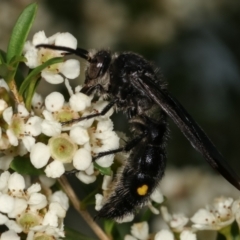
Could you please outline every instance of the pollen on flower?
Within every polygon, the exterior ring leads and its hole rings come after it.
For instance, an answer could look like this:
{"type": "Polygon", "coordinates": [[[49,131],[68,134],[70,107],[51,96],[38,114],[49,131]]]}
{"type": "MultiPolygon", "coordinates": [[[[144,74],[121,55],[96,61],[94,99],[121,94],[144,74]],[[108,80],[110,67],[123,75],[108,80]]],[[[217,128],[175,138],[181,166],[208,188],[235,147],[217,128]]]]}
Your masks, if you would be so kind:
{"type": "MultiPolygon", "coordinates": [[[[26,65],[30,68],[34,68],[44,63],[48,60],[55,57],[62,57],[62,51],[56,51],[42,48],[38,49],[35,47],[40,44],[49,44],[58,45],[59,42],[63,46],[75,49],[77,45],[76,39],[69,33],[58,33],[48,38],[46,36],[44,32],[40,31],[34,35],[33,40],[25,42],[24,51],[24,55],[27,60],[26,65]]],[[[74,79],[79,75],[80,71],[80,66],[79,61],[74,59],[70,59],[60,63],[52,65],[43,70],[41,74],[44,79],[50,83],[55,84],[63,83],[64,79],[63,75],[70,79],[74,79]]]]}
{"type": "Polygon", "coordinates": [[[32,212],[26,211],[17,217],[17,222],[22,228],[24,233],[28,233],[31,228],[35,226],[40,225],[43,219],[40,215],[40,214],[32,212]]]}
{"type": "Polygon", "coordinates": [[[44,232],[53,239],[59,239],[60,237],[64,237],[63,227],[62,222],[68,208],[68,199],[65,193],[58,191],[54,193],[45,187],[45,192],[48,192],[48,198],[42,193],[40,184],[36,183],[32,185],[25,191],[26,184],[23,177],[16,172],[12,174],[6,171],[0,175],[0,225],[5,225],[12,232],[20,234],[23,239],[29,239],[28,236],[37,236],[40,232],[40,236],[44,232]],[[51,216],[46,224],[45,224],[44,220],[47,216],[51,216]],[[62,201],[57,199],[57,195],[61,197],[62,201]],[[52,219],[55,219],[53,223],[52,219]]]}
{"type": "Polygon", "coordinates": [[[79,118],[79,114],[71,109],[69,106],[63,106],[62,108],[55,112],[53,112],[53,116],[56,120],[60,122],[65,122],[73,120],[71,119],[75,119],[79,118]]]}
{"type": "Polygon", "coordinates": [[[68,135],[68,134],[65,133],[61,134],[61,135],[50,138],[48,144],[50,148],[52,158],[55,159],[56,159],[64,163],[69,163],[72,161],[73,157],[74,156],[77,149],[77,146],[68,135]]]}

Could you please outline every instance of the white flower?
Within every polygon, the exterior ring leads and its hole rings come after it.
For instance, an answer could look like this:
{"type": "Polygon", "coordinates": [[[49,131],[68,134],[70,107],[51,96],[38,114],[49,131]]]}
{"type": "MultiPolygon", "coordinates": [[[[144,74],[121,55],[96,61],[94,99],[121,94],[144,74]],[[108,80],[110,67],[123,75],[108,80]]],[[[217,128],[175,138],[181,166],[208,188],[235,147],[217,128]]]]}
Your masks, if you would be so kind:
{"type": "Polygon", "coordinates": [[[54,161],[47,165],[46,169],[45,170],[46,175],[47,177],[56,178],[60,177],[65,171],[65,169],[63,165],[60,161],[56,160],[54,160],[54,161]]]}
{"type": "Polygon", "coordinates": [[[188,222],[188,218],[186,217],[182,214],[173,214],[173,218],[172,219],[169,223],[170,227],[175,231],[181,231],[188,222]]]}
{"type": "Polygon", "coordinates": [[[49,198],[49,200],[51,203],[55,203],[55,202],[60,204],[63,208],[63,210],[64,208],[66,212],[67,211],[69,207],[69,201],[67,196],[64,192],[59,190],[59,191],[54,192],[49,198]]]}
{"type": "Polygon", "coordinates": [[[6,108],[3,112],[3,119],[9,124],[10,124],[12,119],[13,113],[12,107],[10,107],[6,108]]]}
{"type": "Polygon", "coordinates": [[[104,190],[108,190],[113,178],[112,174],[111,176],[106,175],[105,174],[103,178],[102,189],[104,190]]]}
{"type": "Polygon", "coordinates": [[[18,107],[18,113],[20,117],[25,117],[29,116],[29,113],[25,106],[22,104],[18,104],[17,109],[18,107]]]}
{"type": "Polygon", "coordinates": [[[164,220],[174,232],[181,232],[184,228],[188,222],[190,220],[182,214],[172,214],[174,215],[169,214],[169,213],[166,207],[164,206],[161,207],[161,212],[164,220]]]}
{"type": "Polygon", "coordinates": [[[25,125],[25,132],[29,135],[33,136],[37,136],[41,134],[41,124],[42,120],[41,118],[37,116],[34,116],[29,118],[25,125]]]}
{"type": "Polygon", "coordinates": [[[164,199],[162,192],[161,194],[160,186],[157,186],[156,188],[150,196],[150,199],[155,202],[160,204],[161,203],[165,200],[164,199]]]}
{"type": "Polygon", "coordinates": [[[1,156],[0,159],[0,169],[3,170],[8,170],[11,163],[14,158],[14,156],[10,154],[9,155],[1,156]]]}
{"type": "Polygon", "coordinates": [[[55,227],[59,226],[58,225],[58,219],[57,215],[55,211],[51,211],[51,210],[47,212],[44,217],[43,221],[43,225],[47,225],[45,226],[49,225],[55,227]]]}
{"type": "Polygon", "coordinates": [[[196,234],[189,230],[183,230],[180,235],[180,240],[197,240],[196,234]]]}
{"type": "Polygon", "coordinates": [[[153,214],[157,215],[161,212],[156,208],[154,207],[151,201],[148,201],[147,205],[149,209],[150,209],[153,214]]]}
{"type": "Polygon", "coordinates": [[[36,184],[32,184],[29,188],[28,186],[27,193],[28,195],[32,195],[31,194],[39,192],[41,189],[41,185],[38,183],[34,183],[36,184]]]}
{"type": "MultiPolygon", "coordinates": [[[[131,227],[131,232],[132,236],[136,238],[136,239],[143,240],[147,240],[149,235],[149,227],[147,222],[145,220],[144,222],[134,223],[131,227]]],[[[132,239],[128,237],[127,239],[132,239]]]]}
{"type": "Polygon", "coordinates": [[[15,218],[25,211],[27,209],[28,205],[26,200],[22,198],[15,198],[13,210],[12,211],[8,213],[8,217],[11,218],[15,218]]]}
{"type": "Polygon", "coordinates": [[[56,120],[55,120],[50,112],[44,109],[43,114],[45,118],[42,122],[41,125],[41,129],[42,133],[49,137],[59,135],[61,132],[62,128],[61,123],[60,123],[56,120]]]}
{"type": "Polygon", "coordinates": [[[47,201],[46,196],[40,193],[36,192],[37,193],[32,193],[29,197],[28,201],[27,202],[31,209],[32,210],[38,210],[43,208],[46,207],[47,203],[47,201]]]}
{"type": "Polygon", "coordinates": [[[6,89],[8,92],[9,90],[9,89],[8,85],[5,80],[1,78],[0,81],[0,87],[2,87],[6,89]]]}
{"type": "Polygon", "coordinates": [[[130,235],[125,235],[124,240],[136,240],[138,239],[130,235]]]}
{"type": "Polygon", "coordinates": [[[94,173],[94,166],[93,162],[92,162],[89,167],[85,170],[85,173],[88,175],[93,175],[94,173]]]}
{"type": "Polygon", "coordinates": [[[153,193],[150,195],[150,199],[147,204],[152,213],[157,215],[158,213],[159,215],[159,210],[155,207],[153,205],[151,201],[153,201],[159,204],[163,202],[164,200],[164,198],[161,192],[160,187],[161,186],[157,186],[153,193]]]}
{"type": "Polygon", "coordinates": [[[6,133],[8,137],[10,144],[14,146],[17,146],[19,142],[18,143],[18,138],[17,137],[12,130],[13,129],[7,129],[6,133]]]}
{"type": "Polygon", "coordinates": [[[61,109],[63,106],[65,99],[64,101],[64,97],[61,93],[57,92],[53,92],[49,94],[45,99],[45,105],[47,110],[51,112],[57,111],[61,109]]]}
{"type": "Polygon", "coordinates": [[[76,172],[76,177],[81,181],[86,184],[89,184],[94,182],[95,180],[96,182],[96,176],[94,175],[89,175],[81,171],[77,173],[76,172]]]}
{"type": "Polygon", "coordinates": [[[95,210],[98,211],[103,207],[103,199],[104,199],[102,194],[96,194],[95,197],[95,210]]]}
{"type": "MultiPolygon", "coordinates": [[[[0,225],[4,225],[10,230],[5,234],[11,239],[15,239],[13,232],[18,233],[23,233],[28,234],[27,240],[34,239],[34,234],[36,238],[44,233],[47,239],[59,239],[59,237],[64,237],[63,226],[63,219],[66,215],[66,212],[68,208],[68,200],[66,194],[61,191],[56,192],[49,196],[49,200],[41,192],[41,187],[39,183],[32,184],[27,190],[24,190],[26,185],[23,177],[17,173],[10,174],[9,172],[5,172],[0,175],[0,225]]],[[[47,193],[51,194],[50,188],[47,193]]],[[[1,238],[2,240],[3,235],[2,233],[1,238]]]]}
{"type": "Polygon", "coordinates": [[[25,188],[25,181],[23,177],[19,174],[15,172],[16,173],[11,174],[8,180],[8,187],[10,191],[13,191],[15,197],[16,196],[20,193],[17,192],[20,192],[22,196],[22,192],[25,188]]]}
{"type": "Polygon", "coordinates": [[[239,199],[235,201],[234,201],[232,205],[232,212],[235,216],[236,221],[239,227],[240,227],[240,199],[239,199]]]}
{"type": "Polygon", "coordinates": [[[76,112],[82,111],[91,105],[91,103],[92,97],[91,97],[79,92],[80,93],[76,93],[71,96],[69,100],[69,103],[71,107],[74,111],[78,111],[76,112]]]}
{"type": "Polygon", "coordinates": [[[38,112],[40,109],[41,111],[41,109],[43,105],[43,97],[39,94],[36,92],[35,91],[32,99],[32,106],[34,110],[38,112]]]}
{"type": "Polygon", "coordinates": [[[154,240],[174,240],[174,236],[173,234],[170,230],[164,229],[160,231],[155,235],[154,240]]]}
{"type": "Polygon", "coordinates": [[[7,190],[8,184],[8,180],[10,176],[10,173],[7,171],[3,172],[0,176],[0,191],[2,192],[6,192],[7,190]]]}
{"type": "Polygon", "coordinates": [[[24,145],[24,146],[29,153],[34,145],[35,145],[36,139],[31,136],[27,136],[23,138],[22,141],[24,145]]]}
{"type": "Polygon", "coordinates": [[[8,106],[8,104],[6,103],[7,102],[2,99],[0,99],[0,113],[2,113],[8,106]]]}
{"type": "Polygon", "coordinates": [[[193,223],[192,227],[199,230],[219,230],[231,224],[234,220],[234,216],[231,210],[231,206],[233,201],[229,198],[217,198],[219,199],[215,199],[215,201],[213,205],[207,207],[207,209],[199,209],[194,215],[191,219],[191,220],[194,224],[193,223]]]}
{"type": "MultiPolygon", "coordinates": [[[[93,107],[95,111],[100,112],[109,104],[109,102],[101,100],[97,101],[97,102],[93,104],[93,107]]],[[[107,119],[113,114],[114,110],[112,107],[107,113],[103,115],[98,117],[98,121],[99,120],[107,119]]]]}
{"type": "Polygon", "coordinates": [[[48,142],[48,145],[50,149],[51,155],[52,158],[56,160],[60,161],[64,164],[65,163],[71,163],[74,158],[76,154],[77,148],[77,146],[72,140],[69,136],[68,134],[64,133],[61,134],[50,138],[48,142]]]}
{"type": "Polygon", "coordinates": [[[11,161],[10,162],[10,157],[19,156],[23,156],[27,154],[31,149],[35,143],[35,137],[41,134],[41,123],[42,119],[38,116],[34,116],[30,117],[30,115],[26,108],[21,104],[17,104],[17,111],[14,115],[12,107],[6,108],[3,113],[3,117],[7,124],[8,124],[6,132],[2,137],[0,145],[1,145],[2,149],[10,149],[4,152],[5,156],[4,156],[7,160],[5,158],[5,164],[1,164],[0,169],[7,170],[11,161]],[[15,151],[10,150],[11,146],[18,147],[13,149],[15,151]]]}
{"type": "MultiPolygon", "coordinates": [[[[40,31],[34,35],[32,42],[28,41],[25,43],[24,50],[24,55],[27,59],[26,65],[30,68],[34,68],[40,65],[50,59],[56,57],[62,57],[63,51],[59,51],[41,48],[37,49],[36,46],[40,44],[50,44],[58,46],[68,47],[76,50],[77,44],[77,40],[69,33],[58,33],[48,38],[46,36],[44,32],[40,31]]],[[[73,59],[69,59],[61,63],[55,64],[43,70],[41,74],[44,79],[50,83],[54,84],[63,83],[64,79],[63,75],[68,78],[72,79],[77,77],[80,72],[80,68],[79,61],[73,59]]]]}
{"type": "Polygon", "coordinates": [[[193,223],[192,227],[201,230],[216,230],[220,227],[216,226],[215,228],[215,224],[217,221],[217,219],[213,213],[205,209],[199,209],[193,216],[191,219],[191,220],[194,224],[193,223]]]}
{"type": "MultiPolygon", "coordinates": [[[[96,155],[101,152],[117,149],[119,148],[119,138],[116,133],[112,130],[113,126],[112,122],[109,118],[105,120],[99,121],[97,125],[97,128],[92,131],[90,131],[90,142],[92,146],[92,152],[96,155]]],[[[113,154],[111,155],[107,155],[100,158],[96,159],[96,163],[102,167],[108,167],[112,165],[114,159],[114,155],[113,154]]]]}
{"type": "Polygon", "coordinates": [[[119,223],[132,222],[134,218],[134,214],[132,213],[127,215],[126,215],[122,218],[115,219],[116,222],[119,223]]]}
{"type": "Polygon", "coordinates": [[[13,210],[15,202],[15,201],[13,197],[8,195],[9,194],[3,194],[1,195],[0,196],[0,211],[3,213],[9,213],[13,210]]]}
{"type": "Polygon", "coordinates": [[[77,150],[73,158],[73,163],[74,167],[78,170],[82,170],[83,171],[87,169],[90,165],[92,162],[92,157],[90,152],[83,148],[81,148],[77,150]]]}
{"type": "Polygon", "coordinates": [[[80,126],[76,126],[74,127],[70,130],[70,134],[71,140],[72,138],[74,142],[79,145],[83,145],[88,142],[90,138],[89,137],[88,131],[84,128],[80,126]]]}
{"type": "Polygon", "coordinates": [[[34,167],[38,169],[43,167],[47,164],[50,157],[50,150],[49,146],[46,145],[40,142],[37,142],[32,148],[30,154],[30,160],[34,167]]]}
{"type": "Polygon", "coordinates": [[[15,231],[9,230],[1,234],[1,240],[20,240],[20,237],[16,234],[18,233],[13,232],[15,231]]]}

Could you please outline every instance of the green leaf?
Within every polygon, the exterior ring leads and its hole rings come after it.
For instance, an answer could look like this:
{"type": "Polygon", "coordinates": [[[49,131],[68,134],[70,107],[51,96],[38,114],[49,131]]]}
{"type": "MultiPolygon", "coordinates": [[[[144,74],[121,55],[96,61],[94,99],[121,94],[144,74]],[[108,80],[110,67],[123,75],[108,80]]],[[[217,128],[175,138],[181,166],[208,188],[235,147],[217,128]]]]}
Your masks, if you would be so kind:
{"type": "Polygon", "coordinates": [[[129,234],[130,230],[130,225],[132,225],[132,223],[128,222],[127,223],[117,224],[115,224],[114,233],[114,240],[117,239],[115,240],[120,240],[124,239],[124,236],[128,234],[129,234]]]}
{"type": "Polygon", "coordinates": [[[10,70],[8,65],[4,63],[3,63],[1,64],[0,65],[0,76],[5,79],[10,70]]]}
{"type": "Polygon", "coordinates": [[[232,224],[231,229],[231,234],[234,238],[234,240],[240,240],[240,234],[238,225],[236,221],[235,220],[232,224]]]}
{"type": "MultiPolygon", "coordinates": [[[[8,63],[2,62],[0,65],[0,76],[6,80],[10,79],[8,78],[11,76],[17,75],[16,74],[16,69],[15,65],[19,63],[19,62],[23,62],[25,61],[25,57],[21,56],[14,56],[11,61],[12,62],[8,63]]],[[[1,58],[0,60],[1,62],[1,58]]],[[[17,71],[19,72],[21,71],[17,71]]],[[[18,74],[19,77],[19,73],[18,74]]],[[[6,81],[8,82],[10,81],[6,81]]]]}
{"type": "Polygon", "coordinates": [[[29,32],[34,20],[36,13],[37,9],[37,5],[38,4],[35,3],[28,5],[23,11],[19,17],[13,29],[9,43],[7,53],[7,62],[11,62],[9,61],[15,56],[20,56],[22,55],[22,51],[27,38],[29,32]]]}
{"type": "Polygon", "coordinates": [[[31,106],[32,100],[35,90],[37,87],[37,86],[41,79],[39,76],[34,76],[31,81],[27,90],[26,101],[25,100],[25,105],[28,111],[32,110],[31,109],[31,106]]]}
{"type": "Polygon", "coordinates": [[[27,59],[23,56],[15,56],[10,60],[9,65],[15,66],[14,65],[19,63],[22,62],[26,62],[27,59]]]}
{"type": "Polygon", "coordinates": [[[0,49],[0,64],[7,62],[6,61],[6,53],[4,51],[0,49]]]}
{"type": "Polygon", "coordinates": [[[31,71],[29,75],[26,78],[22,84],[19,90],[19,94],[22,95],[26,90],[30,84],[32,80],[32,79],[36,79],[36,76],[39,75],[40,75],[41,71],[48,67],[49,66],[54,64],[63,62],[64,60],[64,58],[62,57],[57,57],[59,58],[54,58],[50,59],[41,65],[31,71]]]}
{"type": "Polygon", "coordinates": [[[111,176],[111,173],[112,171],[110,167],[106,168],[102,167],[95,162],[94,163],[94,168],[100,171],[101,174],[111,176]]]}
{"type": "Polygon", "coordinates": [[[71,229],[67,227],[65,227],[65,238],[63,239],[68,240],[96,240],[96,238],[91,238],[86,236],[81,233],[80,233],[75,230],[71,229]]]}
{"type": "Polygon", "coordinates": [[[105,220],[104,223],[104,231],[107,235],[111,236],[113,232],[113,229],[115,225],[115,221],[111,220],[105,220]]]}
{"type": "Polygon", "coordinates": [[[80,204],[81,210],[85,210],[87,207],[87,206],[91,205],[95,205],[96,202],[95,197],[95,196],[98,191],[98,189],[96,188],[85,197],[81,200],[81,206],[80,204]]]}
{"type": "Polygon", "coordinates": [[[36,176],[44,174],[43,170],[41,169],[36,169],[32,164],[30,161],[30,159],[25,157],[21,157],[17,156],[17,158],[16,156],[12,162],[11,161],[10,168],[13,170],[21,174],[28,175],[36,175],[36,176]]]}

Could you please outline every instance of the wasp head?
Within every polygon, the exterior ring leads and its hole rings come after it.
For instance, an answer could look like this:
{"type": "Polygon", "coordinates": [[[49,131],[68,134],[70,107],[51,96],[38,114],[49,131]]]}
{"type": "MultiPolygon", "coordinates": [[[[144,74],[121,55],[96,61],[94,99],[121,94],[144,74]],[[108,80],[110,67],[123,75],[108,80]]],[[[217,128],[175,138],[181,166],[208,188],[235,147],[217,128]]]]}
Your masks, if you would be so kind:
{"type": "Polygon", "coordinates": [[[88,58],[89,65],[86,70],[86,76],[84,89],[82,91],[86,93],[91,93],[98,89],[99,90],[107,91],[110,82],[109,79],[109,67],[111,63],[111,53],[108,51],[104,50],[100,50],[100,51],[93,53],[89,52],[89,60],[88,58]]]}

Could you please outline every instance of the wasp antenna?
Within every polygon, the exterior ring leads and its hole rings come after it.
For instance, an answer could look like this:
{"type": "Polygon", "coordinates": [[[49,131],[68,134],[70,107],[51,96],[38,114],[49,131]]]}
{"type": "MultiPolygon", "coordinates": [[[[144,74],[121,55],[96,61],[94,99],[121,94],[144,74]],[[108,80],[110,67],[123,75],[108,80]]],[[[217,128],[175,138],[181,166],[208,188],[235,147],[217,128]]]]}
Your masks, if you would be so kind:
{"type": "Polygon", "coordinates": [[[74,49],[62,46],[51,45],[47,44],[40,44],[35,47],[37,48],[46,48],[56,50],[65,51],[69,54],[74,54],[88,61],[90,60],[89,53],[87,50],[80,48],[74,49]]]}

